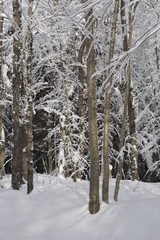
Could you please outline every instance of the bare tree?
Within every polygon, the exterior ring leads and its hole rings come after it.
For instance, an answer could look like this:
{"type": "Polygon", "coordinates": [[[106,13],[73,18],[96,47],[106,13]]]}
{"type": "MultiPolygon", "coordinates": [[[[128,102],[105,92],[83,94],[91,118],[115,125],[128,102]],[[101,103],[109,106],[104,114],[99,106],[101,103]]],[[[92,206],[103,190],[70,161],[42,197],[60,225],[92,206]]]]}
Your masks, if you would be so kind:
{"type": "MultiPolygon", "coordinates": [[[[103,179],[102,194],[102,198],[104,202],[108,203],[109,201],[109,178],[110,174],[109,165],[109,130],[110,110],[110,93],[112,82],[112,78],[111,69],[110,67],[108,73],[107,71],[107,76],[109,76],[108,81],[106,85],[105,95],[104,100],[104,121],[103,140],[103,179]]],[[[109,55],[108,64],[110,65],[114,55],[115,46],[116,38],[116,34],[117,22],[119,10],[119,0],[115,0],[114,5],[114,10],[112,18],[111,35],[109,50],[109,55]]]]}
{"type": "Polygon", "coordinates": [[[27,146],[26,150],[27,154],[26,153],[27,159],[28,170],[27,175],[27,193],[29,194],[33,189],[33,129],[32,125],[33,111],[33,100],[32,93],[33,95],[32,88],[32,60],[33,56],[32,45],[33,40],[32,37],[32,28],[31,30],[32,25],[33,5],[34,1],[32,0],[28,0],[28,26],[26,38],[26,56],[27,76],[27,92],[26,90],[27,98],[27,106],[26,121],[27,119],[26,126],[26,130],[27,146]]]}
{"type": "MultiPolygon", "coordinates": [[[[121,128],[120,137],[120,143],[119,148],[120,152],[118,168],[116,179],[116,183],[114,195],[114,200],[117,201],[118,197],[120,182],[122,176],[123,162],[123,150],[125,138],[126,123],[127,119],[127,113],[129,117],[129,127],[131,139],[131,152],[130,156],[131,160],[131,172],[132,180],[134,180],[138,179],[137,167],[137,152],[136,148],[135,129],[135,117],[133,103],[131,85],[131,60],[129,59],[128,63],[125,65],[124,70],[125,89],[124,106],[121,128]]],[[[127,23],[125,7],[125,1],[121,0],[121,21],[123,40],[123,51],[126,52],[131,48],[132,36],[132,21],[133,21],[131,13],[133,9],[130,9],[128,23],[127,23]]]]}
{"type": "Polygon", "coordinates": [[[3,30],[3,23],[4,19],[3,14],[3,0],[1,0],[0,3],[0,178],[2,178],[3,167],[5,154],[4,138],[3,127],[2,119],[3,109],[3,99],[4,89],[2,68],[3,54],[3,36],[2,38],[3,30]]]}
{"type": "MultiPolygon", "coordinates": [[[[137,160],[138,156],[137,149],[136,128],[135,119],[136,121],[135,110],[133,104],[132,78],[131,71],[131,60],[129,60],[129,66],[128,75],[129,87],[128,106],[129,125],[130,137],[130,141],[131,149],[130,153],[131,169],[131,177],[133,181],[139,179],[138,172],[137,160]]],[[[130,0],[131,5],[130,6],[128,20],[129,29],[128,34],[128,48],[129,50],[132,46],[133,25],[134,17],[136,9],[138,5],[139,1],[133,2],[133,0],[130,0]]]]}
{"type": "Polygon", "coordinates": [[[84,39],[80,47],[78,54],[78,61],[80,64],[78,71],[79,87],[78,110],[78,114],[80,118],[79,128],[80,132],[80,156],[82,160],[84,156],[83,155],[83,127],[84,123],[83,123],[82,119],[84,116],[84,86],[85,72],[83,66],[83,58],[85,47],[85,41],[84,39]]]}
{"type": "MultiPolygon", "coordinates": [[[[120,182],[121,177],[122,177],[123,159],[123,149],[125,137],[126,124],[128,105],[129,91],[129,87],[130,69],[130,63],[128,64],[126,64],[124,68],[124,77],[126,86],[125,91],[124,107],[123,112],[122,121],[120,135],[120,141],[119,148],[120,152],[118,168],[116,179],[116,183],[114,195],[114,200],[117,201],[118,197],[119,188],[120,182]]],[[[127,51],[128,49],[128,43],[127,30],[127,26],[125,8],[125,4],[124,0],[121,0],[121,21],[123,40],[123,51],[127,51]]]]}
{"type": "Polygon", "coordinates": [[[88,106],[88,110],[89,132],[89,138],[90,160],[90,188],[89,199],[90,197],[89,204],[89,210],[91,214],[94,214],[98,212],[100,207],[99,200],[99,160],[98,147],[97,126],[97,113],[96,92],[96,81],[93,75],[95,72],[95,54],[93,40],[93,28],[94,24],[93,9],[90,9],[86,17],[86,27],[88,31],[88,35],[86,39],[86,47],[88,56],[87,57],[87,76],[88,106]]]}
{"type": "Polygon", "coordinates": [[[13,65],[13,72],[12,76],[13,86],[12,84],[13,92],[13,149],[12,170],[12,185],[13,189],[19,189],[20,185],[22,181],[22,161],[20,151],[20,136],[19,132],[20,128],[19,114],[20,106],[20,87],[22,80],[22,39],[21,32],[22,34],[21,27],[22,29],[21,14],[21,2],[18,0],[12,0],[13,14],[14,31],[13,38],[13,55],[12,59],[13,65]]]}

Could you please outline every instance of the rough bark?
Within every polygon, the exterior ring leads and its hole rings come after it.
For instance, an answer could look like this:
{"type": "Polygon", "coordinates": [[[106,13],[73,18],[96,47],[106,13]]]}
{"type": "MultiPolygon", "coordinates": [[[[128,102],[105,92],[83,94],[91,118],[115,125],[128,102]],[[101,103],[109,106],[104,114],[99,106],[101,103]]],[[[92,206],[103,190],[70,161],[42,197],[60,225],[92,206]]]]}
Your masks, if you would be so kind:
{"type": "MultiPolygon", "coordinates": [[[[138,172],[137,160],[138,156],[137,151],[137,144],[136,133],[136,129],[135,118],[136,120],[135,112],[133,104],[133,96],[131,84],[131,61],[130,59],[129,64],[130,71],[128,71],[129,90],[128,103],[128,111],[129,123],[130,141],[131,149],[130,147],[130,152],[131,170],[131,179],[134,181],[139,179],[138,172]]],[[[128,40],[128,48],[129,50],[132,46],[132,40],[133,24],[135,12],[138,5],[138,1],[137,1],[130,6],[130,9],[128,18],[129,23],[128,40]]],[[[130,0],[131,4],[133,0],[130,0]]]]}
{"type": "Polygon", "coordinates": [[[3,51],[3,36],[2,38],[3,30],[3,21],[4,19],[2,13],[3,13],[2,8],[3,10],[3,1],[0,1],[0,178],[2,178],[3,172],[3,167],[5,155],[5,149],[4,142],[3,125],[2,121],[3,107],[3,95],[4,91],[3,82],[2,65],[3,51]]]}
{"type": "Polygon", "coordinates": [[[138,172],[137,160],[138,156],[137,147],[136,130],[136,126],[135,122],[136,116],[135,118],[135,113],[133,105],[133,102],[132,89],[130,86],[130,89],[128,98],[128,110],[129,122],[130,140],[130,145],[131,145],[130,149],[130,153],[131,169],[131,177],[132,181],[138,180],[139,179],[138,172]]]}
{"type": "Polygon", "coordinates": [[[87,82],[88,104],[88,110],[89,132],[89,138],[90,160],[90,186],[89,199],[90,197],[89,204],[89,210],[91,214],[94,214],[98,212],[100,207],[99,200],[99,160],[98,147],[97,126],[97,113],[96,92],[96,81],[93,75],[95,72],[95,54],[93,42],[93,26],[94,22],[93,15],[93,10],[91,9],[87,15],[86,18],[86,23],[87,21],[86,27],[89,33],[89,35],[86,40],[86,47],[88,55],[87,60],[87,82]]]}
{"type": "MultiPolygon", "coordinates": [[[[64,139],[64,152],[65,162],[65,166],[64,170],[66,171],[65,174],[66,177],[73,177],[74,181],[76,181],[76,177],[74,173],[75,171],[75,165],[73,157],[74,154],[73,153],[72,139],[71,132],[71,106],[69,98],[69,93],[68,95],[69,89],[68,80],[69,76],[67,67],[66,66],[66,62],[62,62],[63,66],[62,68],[64,76],[64,86],[65,104],[65,121],[64,134],[65,132],[64,139]]],[[[64,51],[67,52],[67,49],[64,51]]]]}
{"type": "Polygon", "coordinates": [[[27,150],[26,152],[27,141],[26,130],[26,126],[25,119],[20,119],[22,120],[20,126],[19,131],[20,129],[20,137],[19,135],[20,140],[20,144],[22,159],[21,163],[22,167],[21,165],[22,169],[22,183],[26,183],[24,182],[27,181],[27,159],[26,161],[27,157],[27,150]]]}
{"type": "Polygon", "coordinates": [[[22,47],[21,40],[21,5],[20,1],[16,0],[12,0],[13,12],[14,29],[13,42],[13,55],[12,59],[13,63],[13,73],[12,77],[13,85],[12,84],[13,92],[13,149],[12,170],[12,188],[18,190],[22,181],[21,174],[22,173],[21,164],[20,143],[20,137],[19,130],[20,124],[19,117],[19,113],[20,105],[19,107],[20,99],[20,86],[22,79],[22,71],[21,66],[22,68],[22,64],[21,51],[22,53],[21,45],[22,47]]]}
{"type": "Polygon", "coordinates": [[[27,146],[27,150],[26,148],[27,156],[27,163],[28,167],[27,176],[27,193],[29,194],[33,189],[33,131],[32,126],[33,112],[33,108],[32,89],[32,56],[33,58],[32,51],[32,32],[31,28],[32,18],[33,11],[32,13],[33,3],[35,1],[31,0],[28,0],[29,5],[28,10],[28,27],[26,39],[27,39],[26,43],[27,49],[27,57],[26,61],[27,67],[27,101],[28,106],[27,110],[27,114],[26,118],[27,118],[26,124],[26,128],[27,146]]]}
{"type": "MultiPolygon", "coordinates": [[[[80,140],[80,156],[82,162],[84,155],[83,138],[83,129],[84,121],[83,123],[84,111],[84,83],[85,73],[83,67],[83,58],[85,46],[86,44],[84,39],[79,50],[78,57],[78,62],[81,64],[78,69],[79,88],[78,106],[78,114],[80,119],[79,122],[80,140]]],[[[79,178],[81,175],[81,171],[78,172],[79,178]]]]}

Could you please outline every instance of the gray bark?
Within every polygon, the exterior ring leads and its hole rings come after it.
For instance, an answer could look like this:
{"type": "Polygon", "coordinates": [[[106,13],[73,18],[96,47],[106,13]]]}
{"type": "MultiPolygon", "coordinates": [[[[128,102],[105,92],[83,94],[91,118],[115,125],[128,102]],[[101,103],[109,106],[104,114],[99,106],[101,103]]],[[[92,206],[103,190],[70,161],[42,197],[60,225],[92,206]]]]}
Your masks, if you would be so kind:
{"type": "MultiPolygon", "coordinates": [[[[102,200],[107,203],[109,203],[109,178],[110,174],[109,167],[109,130],[110,110],[110,93],[112,81],[112,75],[111,75],[108,80],[107,85],[105,92],[104,101],[104,121],[103,140],[103,176],[102,195],[102,200]]],[[[111,37],[109,51],[109,55],[108,64],[110,65],[114,55],[115,44],[116,38],[116,34],[117,22],[119,10],[119,0],[115,0],[114,10],[113,15],[111,31],[111,37]]],[[[108,77],[110,74],[110,69],[111,71],[110,67],[109,70],[107,73],[108,77]]]]}
{"type": "Polygon", "coordinates": [[[90,197],[89,204],[89,210],[91,214],[94,214],[98,212],[100,207],[99,200],[99,160],[98,147],[97,126],[97,113],[96,92],[96,81],[94,77],[91,76],[95,73],[95,54],[93,42],[92,43],[93,37],[93,26],[94,22],[93,15],[93,10],[91,9],[88,14],[86,18],[87,23],[86,27],[90,34],[87,38],[86,41],[86,47],[88,55],[87,60],[87,79],[88,101],[88,110],[89,132],[89,138],[90,160],[90,188],[89,199],[90,197]]]}
{"type": "Polygon", "coordinates": [[[4,19],[2,13],[3,13],[2,8],[3,10],[3,1],[0,1],[0,178],[2,178],[3,172],[3,167],[5,155],[5,148],[3,136],[3,125],[2,121],[3,107],[3,96],[4,92],[3,75],[2,70],[3,52],[3,36],[2,38],[3,30],[3,21],[4,19]]]}

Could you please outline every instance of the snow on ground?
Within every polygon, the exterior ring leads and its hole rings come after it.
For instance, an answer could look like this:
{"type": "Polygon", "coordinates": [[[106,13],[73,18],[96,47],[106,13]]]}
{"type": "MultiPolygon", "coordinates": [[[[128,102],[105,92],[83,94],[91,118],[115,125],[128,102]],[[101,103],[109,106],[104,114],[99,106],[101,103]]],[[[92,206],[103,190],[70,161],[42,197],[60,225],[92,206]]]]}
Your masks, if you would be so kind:
{"type": "Polygon", "coordinates": [[[15,240],[88,240],[144,240],[159,239],[160,233],[160,183],[148,183],[125,181],[121,181],[121,188],[118,202],[112,201],[115,181],[111,178],[110,189],[110,205],[101,202],[101,210],[95,215],[91,215],[88,211],[88,194],[89,184],[86,180],[74,183],[71,179],[67,180],[44,175],[35,175],[35,189],[30,195],[26,195],[26,185],[19,191],[15,191],[10,188],[10,176],[6,176],[3,180],[0,180],[0,214],[1,218],[0,225],[0,239],[15,240]]]}

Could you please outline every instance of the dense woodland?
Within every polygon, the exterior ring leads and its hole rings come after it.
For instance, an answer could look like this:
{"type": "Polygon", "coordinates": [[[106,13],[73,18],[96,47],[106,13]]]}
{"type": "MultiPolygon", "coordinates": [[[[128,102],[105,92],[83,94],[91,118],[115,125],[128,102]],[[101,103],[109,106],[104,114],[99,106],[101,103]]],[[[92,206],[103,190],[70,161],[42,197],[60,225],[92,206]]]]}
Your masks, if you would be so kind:
{"type": "Polygon", "coordinates": [[[21,185],[27,182],[27,193],[31,192],[33,188],[33,176],[34,172],[50,174],[56,176],[60,174],[66,178],[90,180],[90,195],[89,209],[91,213],[96,213],[99,209],[99,178],[102,177],[102,200],[108,204],[109,177],[116,178],[114,200],[118,200],[119,185],[121,179],[125,179],[156,182],[160,181],[160,27],[160,2],[155,0],[48,0],[0,0],[0,174],[2,179],[4,174],[12,174],[12,189],[19,189],[21,185]]]}

